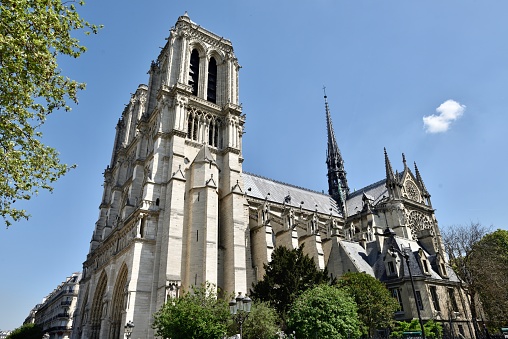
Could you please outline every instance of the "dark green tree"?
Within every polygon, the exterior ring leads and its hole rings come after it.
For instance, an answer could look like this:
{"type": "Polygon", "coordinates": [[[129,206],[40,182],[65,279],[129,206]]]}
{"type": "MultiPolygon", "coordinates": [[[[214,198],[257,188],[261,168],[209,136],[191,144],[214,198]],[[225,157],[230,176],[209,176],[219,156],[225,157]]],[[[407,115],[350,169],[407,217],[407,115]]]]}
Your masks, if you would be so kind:
{"type": "Polygon", "coordinates": [[[297,338],[357,338],[361,335],[360,328],[360,321],[358,320],[356,304],[352,298],[346,294],[345,290],[336,288],[335,286],[323,285],[318,285],[302,293],[294,302],[288,314],[288,326],[290,330],[295,330],[297,338]]]}
{"type": "Polygon", "coordinates": [[[61,55],[77,58],[86,50],[72,34],[79,31],[96,33],[98,28],[81,18],[76,10],[76,4],[83,5],[83,1],[39,0],[1,0],[0,5],[0,170],[3,174],[0,178],[0,214],[8,226],[22,218],[28,219],[29,215],[26,211],[12,206],[17,201],[28,200],[41,189],[53,191],[52,184],[72,167],[61,163],[57,151],[41,142],[42,134],[40,130],[49,114],[59,109],[70,110],[68,102],[77,102],[77,92],[86,86],[82,83],[76,82],[63,75],[56,61],[61,55]]]}
{"type": "Polygon", "coordinates": [[[224,337],[227,333],[230,316],[228,303],[224,299],[218,298],[214,286],[208,283],[200,287],[196,287],[179,298],[170,298],[159,311],[154,314],[154,321],[152,325],[156,332],[157,336],[165,338],[180,339],[196,338],[205,339],[215,339],[224,337]]]}
{"type": "Polygon", "coordinates": [[[317,285],[329,282],[327,270],[322,271],[318,269],[312,258],[303,253],[303,245],[297,249],[290,250],[282,246],[273,249],[270,263],[264,265],[265,273],[262,280],[255,284],[251,290],[251,296],[254,300],[267,302],[276,309],[284,324],[287,312],[295,299],[303,292],[317,285]]]}
{"type": "Polygon", "coordinates": [[[370,337],[375,334],[376,329],[381,329],[389,327],[393,324],[393,317],[394,313],[399,307],[398,303],[390,294],[386,286],[375,278],[365,273],[346,273],[338,282],[338,287],[343,290],[355,300],[358,308],[358,315],[362,325],[362,334],[370,337]]]}
{"type": "Polygon", "coordinates": [[[40,327],[32,323],[28,324],[25,324],[11,332],[7,337],[7,339],[38,339],[42,338],[43,334],[43,332],[40,327]]]}
{"type": "MultiPolygon", "coordinates": [[[[278,338],[277,333],[280,330],[278,325],[279,321],[279,318],[276,311],[268,303],[262,302],[256,302],[258,303],[253,303],[251,311],[243,326],[243,334],[245,338],[254,339],[271,339],[278,338]]],[[[238,331],[234,332],[238,334],[238,331]]]]}

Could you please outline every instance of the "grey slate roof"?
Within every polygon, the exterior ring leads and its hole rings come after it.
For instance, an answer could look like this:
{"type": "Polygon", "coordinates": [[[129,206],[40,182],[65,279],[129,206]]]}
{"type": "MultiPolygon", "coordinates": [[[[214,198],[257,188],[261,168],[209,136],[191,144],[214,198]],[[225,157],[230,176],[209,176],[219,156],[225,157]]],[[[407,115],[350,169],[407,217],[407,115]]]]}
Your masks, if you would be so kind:
{"type": "Polygon", "coordinates": [[[353,215],[362,210],[363,204],[362,197],[364,193],[368,198],[373,200],[372,201],[373,206],[385,197],[388,197],[388,193],[385,184],[387,180],[384,179],[377,182],[354,192],[349,195],[346,203],[349,216],[353,215]]]}
{"type": "Polygon", "coordinates": [[[335,216],[341,216],[336,202],[329,195],[299,187],[273,180],[249,173],[243,171],[242,175],[244,182],[244,188],[247,196],[264,200],[280,204],[284,203],[297,208],[301,207],[306,210],[315,211],[326,214],[331,214],[335,216]],[[290,200],[285,198],[289,196],[290,200]]]}
{"type": "Polygon", "coordinates": [[[340,241],[340,244],[344,250],[359,272],[364,272],[374,277],[375,277],[373,269],[368,261],[368,257],[367,252],[360,244],[356,242],[344,241],[340,241]]]}

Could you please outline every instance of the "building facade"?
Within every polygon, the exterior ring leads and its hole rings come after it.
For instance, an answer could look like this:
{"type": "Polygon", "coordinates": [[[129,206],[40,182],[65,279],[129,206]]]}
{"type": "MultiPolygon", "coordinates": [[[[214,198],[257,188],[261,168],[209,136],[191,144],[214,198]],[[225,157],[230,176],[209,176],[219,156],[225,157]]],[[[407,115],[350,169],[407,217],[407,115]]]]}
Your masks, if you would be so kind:
{"type": "Polygon", "coordinates": [[[44,333],[48,335],[48,339],[70,339],[73,327],[73,319],[78,297],[79,289],[79,282],[82,274],[78,272],[71,275],[46,297],[43,299],[42,303],[35,306],[25,321],[25,323],[34,323],[42,328],[44,333]]]}
{"type": "Polygon", "coordinates": [[[386,153],[386,178],[352,194],[348,188],[344,163],[335,139],[329,108],[325,97],[328,137],[327,155],[329,194],[320,193],[243,172],[242,137],[245,119],[238,97],[238,64],[231,42],[197,25],[185,14],[178,19],[157,59],[150,65],[148,85],[140,85],[123,112],[117,126],[111,161],[104,171],[104,191],[83,272],[72,338],[124,338],[124,324],[134,322],[133,338],[154,338],[151,317],[167,299],[204,282],[211,282],[227,293],[238,292],[247,293],[252,285],[263,277],[263,264],[270,260],[272,251],[277,245],[295,249],[304,244],[304,251],[315,260],[317,266],[337,277],[349,271],[366,272],[385,282],[401,305],[397,319],[415,319],[417,302],[424,319],[437,319],[469,337],[469,313],[459,281],[445,260],[438,227],[427,191],[417,168],[412,172],[403,160],[403,171],[394,173],[386,153]],[[419,297],[416,301],[409,292],[408,267],[401,258],[388,253],[391,246],[410,252],[410,263],[419,297]],[[387,228],[394,231],[389,237],[385,236],[387,228]]]}

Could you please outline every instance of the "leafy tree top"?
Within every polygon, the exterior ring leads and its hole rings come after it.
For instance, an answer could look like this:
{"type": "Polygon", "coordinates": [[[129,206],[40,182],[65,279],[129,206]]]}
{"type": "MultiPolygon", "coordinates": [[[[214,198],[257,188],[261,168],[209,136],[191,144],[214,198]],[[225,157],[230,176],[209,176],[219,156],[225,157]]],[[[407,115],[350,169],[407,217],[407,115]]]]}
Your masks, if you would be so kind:
{"type": "Polygon", "coordinates": [[[62,74],[57,62],[57,57],[61,55],[78,58],[86,49],[72,33],[76,31],[85,31],[85,33],[97,33],[98,27],[82,19],[76,11],[76,5],[84,5],[83,1],[39,0],[1,0],[0,5],[0,171],[4,174],[0,179],[0,213],[8,226],[14,221],[29,217],[28,213],[12,206],[18,200],[28,200],[41,189],[52,191],[52,184],[72,167],[60,163],[58,151],[41,143],[42,134],[40,128],[49,114],[59,109],[70,110],[68,101],[77,103],[77,92],[86,85],[70,79],[62,74]]]}
{"type": "Polygon", "coordinates": [[[356,304],[354,300],[345,291],[329,285],[318,285],[302,293],[294,302],[289,312],[288,319],[288,325],[291,330],[295,330],[297,338],[356,338],[360,336],[359,323],[356,304]]]}
{"type": "Polygon", "coordinates": [[[274,249],[269,263],[264,265],[265,273],[262,280],[255,284],[251,290],[251,295],[254,300],[257,300],[269,302],[283,318],[286,313],[293,302],[301,293],[317,285],[329,282],[327,270],[321,271],[315,264],[313,259],[303,253],[303,245],[296,249],[290,250],[282,246],[274,249]]]}
{"type": "Polygon", "coordinates": [[[25,324],[20,327],[17,328],[13,331],[7,336],[7,339],[39,339],[43,336],[43,332],[40,327],[32,323],[28,323],[30,324],[25,324]]]}
{"type": "Polygon", "coordinates": [[[363,326],[362,333],[371,336],[375,333],[376,328],[380,329],[392,326],[394,313],[399,307],[398,303],[390,294],[386,286],[375,278],[365,273],[346,273],[338,282],[338,287],[345,290],[355,301],[358,307],[358,314],[363,326]]]}
{"type": "Polygon", "coordinates": [[[165,338],[181,339],[188,338],[213,339],[224,337],[227,333],[228,323],[230,316],[228,303],[223,299],[217,298],[217,294],[213,285],[207,284],[200,287],[195,287],[190,291],[178,298],[170,298],[159,311],[154,314],[154,321],[152,326],[156,331],[156,335],[165,338]]]}

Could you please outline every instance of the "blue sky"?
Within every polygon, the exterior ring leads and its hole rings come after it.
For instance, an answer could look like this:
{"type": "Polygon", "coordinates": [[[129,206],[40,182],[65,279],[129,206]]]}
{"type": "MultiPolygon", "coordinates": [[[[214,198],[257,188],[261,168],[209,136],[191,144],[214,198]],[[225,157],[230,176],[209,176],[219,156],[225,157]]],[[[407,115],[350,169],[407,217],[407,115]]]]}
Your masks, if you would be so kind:
{"type": "Polygon", "coordinates": [[[508,2],[503,0],[487,1],[457,0],[401,1],[301,0],[259,1],[89,1],[80,10],[85,19],[105,26],[98,35],[89,37],[77,35],[90,50],[77,60],[61,59],[63,73],[87,84],[87,89],[79,95],[80,102],[71,113],[59,112],[50,117],[44,129],[46,143],[60,150],[62,161],[79,166],[57,183],[53,194],[42,193],[24,206],[33,214],[31,219],[0,230],[0,329],[12,329],[21,325],[31,308],[73,272],[80,271],[87,253],[102,194],[102,172],[110,161],[116,123],[126,103],[139,84],[147,82],[147,73],[151,60],[156,58],[178,16],[187,11],[193,21],[219,35],[231,39],[240,65],[240,97],[247,120],[243,144],[244,170],[281,181],[319,191],[327,189],[325,157],[326,139],[323,84],[326,88],[336,136],[345,162],[350,190],[356,190],[385,177],[383,147],[387,148],[394,169],[402,170],[402,151],[411,165],[415,160],[430,193],[440,227],[477,221],[495,228],[508,229],[504,216],[508,186],[506,177],[508,58],[508,2]]]}

